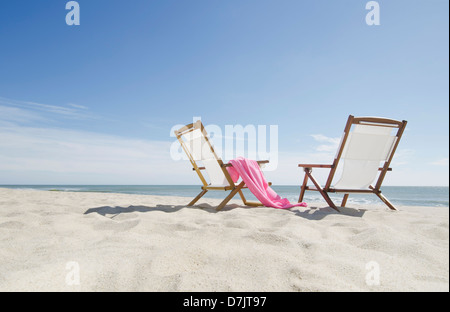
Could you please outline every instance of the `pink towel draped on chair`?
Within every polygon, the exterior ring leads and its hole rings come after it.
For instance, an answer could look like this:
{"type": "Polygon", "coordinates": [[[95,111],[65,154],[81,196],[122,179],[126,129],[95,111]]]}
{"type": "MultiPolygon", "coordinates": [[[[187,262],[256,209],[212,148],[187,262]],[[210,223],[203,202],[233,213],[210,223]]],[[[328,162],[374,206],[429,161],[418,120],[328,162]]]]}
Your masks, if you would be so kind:
{"type": "Polygon", "coordinates": [[[237,158],[228,162],[233,166],[231,167],[226,167],[229,173],[234,182],[238,181],[240,176],[248,188],[264,206],[282,209],[286,209],[298,206],[303,207],[307,207],[306,203],[301,203],[291,204],[288,199],[280,197],[268,184],[261,170],[259,165],[256,161],[240,157],[237,158]]]}

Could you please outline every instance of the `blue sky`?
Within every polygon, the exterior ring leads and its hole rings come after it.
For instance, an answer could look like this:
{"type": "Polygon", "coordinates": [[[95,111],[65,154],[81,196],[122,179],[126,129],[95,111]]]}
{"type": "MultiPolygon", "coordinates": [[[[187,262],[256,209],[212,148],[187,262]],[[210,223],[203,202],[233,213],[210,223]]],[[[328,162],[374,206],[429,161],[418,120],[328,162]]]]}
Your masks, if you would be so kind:
{"type": "Polygon", "coordinates": [[[341,134],[348,115],[385,117],[408,120],[409,124],[393,163],[394,170],[386,180],[386,185],[448,185],[449,173],[449,49],[449,4],[447,0],[379,1],[381,26],[368,26],[365,22],[367,1],[233,0],[149,1],[79,0],[81,26],[68,26],[65,22],[67,0],[35,1],[9,1],[2,1],[0,11],[0,184],[194,184],[198,181],[186,162],[170,160],[169,150],[174,138],[169,135],[173,125],[191,123],[193,118],[200,115],[204,124],[224,125],[278,125],[279,141],[279,165],[276,171],[267,172],[268,179],[277,184],[299,184],[303,175],[296,165],[303,162],[331,162],[337,140],[341,134]]]}

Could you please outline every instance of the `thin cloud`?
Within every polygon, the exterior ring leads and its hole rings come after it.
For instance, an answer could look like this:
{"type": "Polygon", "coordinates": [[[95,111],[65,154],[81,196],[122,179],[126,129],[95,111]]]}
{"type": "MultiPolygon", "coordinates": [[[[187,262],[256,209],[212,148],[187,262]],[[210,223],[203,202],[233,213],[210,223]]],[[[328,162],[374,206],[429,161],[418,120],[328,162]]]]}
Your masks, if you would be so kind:
{"type": "Polygon", "coordinates": [[[61,106],[45,104],[28,101],[16,100],[0,97],[0,105],[8,107],[20,108],[24,111],[32,112],[43,115],[42,117],[46,117],[49,120],[51,116],[55,116],[72,119],[91,119],[95,117],[87,111],[87,107],[81,105],[73,104],[68,104],[68,106],[61,106]]]}
{"type": "Polygon", "coordinates": [[[21,108],[9,106],[0,105],[0,124],[19,123],[23,124],[24,123],[29,123],[39,121],[43,121],[47,120],[44,117],[37,113],[29,110],[25,110],[21,108]]]}
{"type": "Polygon", "coordinates": [[[0,184],[19,183],[29,184],[28,180],[17,180],[16,175],[25,174],[30,180],[39,175],[42,179],[38,182],[51,184],[55,183],[108,184],[151,184],[170,183],[170,181],[182,181],[190,178],[189,170],[180,170],[188,165],[184,162],[175,162],[171,159],[169,151],[171,142],[142,140],[75,130],[44,128],[16,126],[0,127],[0,184]]]}
{"type": "Polygon", "coordinates": [[[430,163],[431,165],[440,166],[447,166],[448,168],[449,164],[449,158],[447,157],[445,158],[443,158],[430,163]]]}
{"type": "Polygon", "coordinates": [[[170,156],[170,146],[172,142],[144,140],[72,129],[50,127],[53,121],[61,122],[72,118],[91,118],[86,112],[87,108],[80,105],[59,106],[0,98],[0,184],[74,184],[157,184],[164,183],[169,184],[173,181],[182,182],[189,184],[190,170],[180,170],[187,167],[184,162],[174,162],[170,156]]]}
{"type": "Polygon", "coordinates": [[[70,103],[66,105],[73,107],[77,109],[87,110],[89,108],[87,107],[82,105],[70,103]]]}
{"type": "Polygon", "coordinates": [[[414,150],[410,149],[403,148],[399,148],[396,152],[393,159],[392,164],[394,166],[404,166],[409,164],[413,161],[415,154],[416,154],[414,150]]]}
{"type": "Polygon", "coordinates": [[[315,134],[310,136],[314,138],[314,140],[320,143],[324,143],[326,144],[321,144],[316,147],[316,151],[323,152],[335,152],[337,149],[339,145],[341,138],[336,138],[328,137],[324,135],[320,134],[315,134]]]}

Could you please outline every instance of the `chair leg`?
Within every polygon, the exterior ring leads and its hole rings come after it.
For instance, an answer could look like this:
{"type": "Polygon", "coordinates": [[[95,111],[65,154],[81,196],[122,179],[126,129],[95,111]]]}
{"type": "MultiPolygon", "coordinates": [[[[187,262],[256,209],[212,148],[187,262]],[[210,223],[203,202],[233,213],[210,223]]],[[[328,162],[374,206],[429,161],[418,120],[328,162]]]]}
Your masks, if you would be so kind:
{"type": "Polygon", "coordinates": [[[218,211],[224,208],[227,203],[240,191],[245,184],[244,182],[241,182],[237,187],[233,189],[230,193],[219,205],[216,209],[218,211]]]}
{"type": "Polygon", "coordinates": [[[334,203],[329,196],[327,192],[326,192],[322,189],[323,190],[319,190],[319,191],[323,197],[330,207],[337,211],[337,212],[341,212],[340,211],[334,203]]]}
{"type": "Polygon", "coordinates": [[[247,200],[244,195],[242,191],[243,190],[239,190],[239,194],[244,204],[244,205],[254,207],[258,207],[263,206],[263,204],[259,202],[251,202],[247,201],[247,200]]]}
{"type": "Polygon", "coordinates": [[[209,190],[201,190],[203,191],[199,193],[187,206],[192,206],[205,194],[207,194],[205,193],[209,190]]]}
{"type": "Polygon", "coordinates": [[[330,207],[334,209],[339,212],[340,212],[339,210],[330,198],[328,194],[319,184],[312,175],[311,172],[311,170],[307,168],[305,168],[305,172],[314,184],[317,189],[330,207]]]}
{"type": "Polygon", "coordinates": [[[299,199],[298,201],[299,203],[303,201],[304,196],[307,186],[308,180],[308,176],[305,171],[305,174],[302,186],[301,187],[299,199]]]}
{"type": "Polygon", "coordinates": [[[342,199],[341,207],[345,207],[345,206],[347,202],[347,200],[349,196],[349,194],[344,194],[343,201],[342,199]]]}
{"type": "Polygon", "coordinates": [[[245,205],[247,201],[242,191],[243,190],[239,190],[238,192],[244,204],[245,205]]]}
{"type": "Polygon", "coordinates": [[[379,192],[374,193],[388,206],[391,210],[393,210],[397,211],[399,209],[396,209],[394,205],[383,195],[382,195],[381,191],[379,192]]]}

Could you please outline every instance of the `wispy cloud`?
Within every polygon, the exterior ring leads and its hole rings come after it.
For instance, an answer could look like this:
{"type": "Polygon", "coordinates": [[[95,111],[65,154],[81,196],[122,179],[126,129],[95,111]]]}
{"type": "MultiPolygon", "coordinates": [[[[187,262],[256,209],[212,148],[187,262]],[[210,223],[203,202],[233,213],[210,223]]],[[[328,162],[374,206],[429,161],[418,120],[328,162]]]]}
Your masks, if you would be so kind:
{"type": "Polygon", "coordinates": [[[19,123],[21,124],[47,120],[41,114],[28,110],[12,106],[6,106],[0,105],[0,124],[13,123],[19,123]]]}
{"type": "Polygon", "coordinates": [[[414,150],[405,148],[400,148],[396,150],[392,163],[392,166],[404,166],[409,164],[414,161],[413,160],[415,155],[416,154],[414,150]]]}
{"type": "Polygon", "coordinates": [[[315,135],[311,135],[314,139],[316,141],[320,143],[323,143],[316,147],[316,151],[321,152],[335,152],[338,148],[341,139],[339,136],[338,138],[328,137],[324,135],[320,134],[313,134],[315,135]]]}
{"type": "MultiPolygon", "coordinates": [[[[17,116],[21,114],[26,117],[32,114],[36,116],[40,116],[40,119],[45,119],[50,120],[55,118],[78,119],[91,119],[95,117],[92,114],[88,112],[88,108],[84,106],[76,104],[67,104],[66,106],[60,105],[52,105],[20,100],[16,100],[0,97],[0,106],[4,109],[15,109],[14,115],[17,116]]],[[[8,118],[0,115],[0,121],[8,118]]]]}
{"type": "Polygon", "coordinates": [[[66,105],[73,107],[77,109],[87,110],[89,108],[87,107],[82,105],[70,103],[66,105]]]}
{"type": "Polygon", "coordinates": [[[184,162],[174,162],[170,156],[170,146],[172,142],[166,141],[144,140],[67,128],[69,124],[65,127],[60,126],[68,119],[86,119],[93,118],[89,113],[88,108],[81,105],[71,104],[60,106],[0,98],[0,184],[146,184],[169,184],[174,181],[188,183],[192,177],[184,162]],[[59,127],[51,127],[56,123],[59,127]]]}
{"type": "Polygon", "coordinates": [[[447,166],[448,168],[449,164],[449,159],[447,156],[446,158],[442,158],[438,160],[431,162],[431,165],[440,166],[447,166]]]}
{"type": "Polygon", "coordinates": [[[190,177],[185,162],[174,162],[170,156],[170,142],[133,139],[124,137],[74,130],[16,126],[0,126],[0,184],[8,183],[83,184],[169,184],[174,181],[181,181],[188,182],[190,177]]]}

